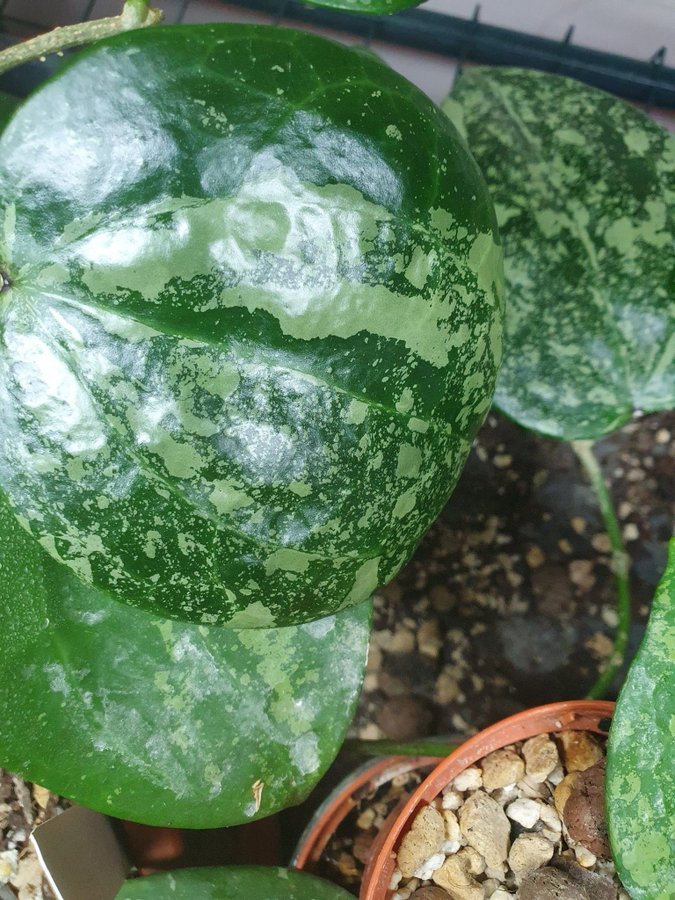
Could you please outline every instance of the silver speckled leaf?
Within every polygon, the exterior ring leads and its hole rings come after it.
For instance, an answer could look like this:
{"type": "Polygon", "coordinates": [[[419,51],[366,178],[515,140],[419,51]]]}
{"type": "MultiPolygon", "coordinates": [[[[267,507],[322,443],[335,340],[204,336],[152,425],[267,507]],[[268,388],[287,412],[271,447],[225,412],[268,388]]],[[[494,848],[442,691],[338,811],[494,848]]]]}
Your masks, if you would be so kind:
{"type": "Polygon", "coordinates": [[[655,595],[645,638],[631,667],[618,701],[608,743],[607,790],[608,822],[612,851],[622,882],[634,900],[672,900],[675,894],[675,538],[671,543],[668,567],[655,595]]]}
{"type": "Polygon", "coordinates": [[[675,405],[675,140],[654,122],[626,103],[569,79],[532,71],[476,67],[463,72],[443,108],[465,134],[492,192],[504,245],[507,292],[506,351],[494,403],[504,412],[528,428],[563,439],[596,438],[628,421],[635,411],[663,410],[675,405]]]}
{"type": "Polygon", "coordinates": [[[304,873],[278,868],[248,867],[228,867],[179,870],[128,881],[117,896],[117,900],[206,900],[283,900],[349,900],[351,895],[334,885],[304,873]]]}
{"type": "Polygon", "coordinates": [[[18,524],[0,495],[0,625],[4,645],[0,661],[0,765],[87,806],[109,814],[151,824],[207,828],[249,821],[301,801],[322,775],[342,743],[361,685],[369,638],[370,603],[299,627],[242,631],[178,623],[121,604],[78,580],[67,567],[57,564],[18,524]]]}

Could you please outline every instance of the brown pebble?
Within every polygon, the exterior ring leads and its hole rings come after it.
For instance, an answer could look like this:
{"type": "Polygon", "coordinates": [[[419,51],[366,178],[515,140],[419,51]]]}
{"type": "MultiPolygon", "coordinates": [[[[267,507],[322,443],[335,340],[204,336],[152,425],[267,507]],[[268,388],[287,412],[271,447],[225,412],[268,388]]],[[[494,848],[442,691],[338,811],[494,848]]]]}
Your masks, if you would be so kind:
{"type": "Polygon", "coordinates": [[[591,851],[594,855],[609,859],[611,854],[604,811],[604,782],[605,762],[604,757],[600,762],[582,772],[571,773],[556,789],[555,803],[564,824],[572,840],[591,851]],[[573,779],[565,796],[559,798],[558,791],[568,779],[573,779]],[[562,803],[562,811],[558,806],[562,803]]]}
{"type": "Polygon", "coordinates": [[[604,754],[602,748],[596,739],[587,731],[562,731],[558,736],[558,740],[561,746],[564,765],[568,772],[583,771],[594,765],[602,759],[604,754]]]}
{"type": "Polygon", "coordinates": [[[559,762],[559,755],[555,743],[545,734],[540,734],[528,740],[523,744],[522,753],[525,760],[525,769],[528,780],[537,783],[543,783],[548,775],[555,769],[559,762]]]}
{"type": "Polygon", "coordinates": [[[377,724],[387,738],[397,740],[409,740],[417,736],[426,734],[431,717],[428,709],[413,697],[392,697],[384,703],[377,717],[377,724]]]}
{"type": "Polygon", "coordinates": [[[353,842],[352,851],[355,858],[365,865],[368,861],[374,838],[374,834],[366,832],[359,832],[356,836],[353,842]]]}
{"type": "Polygon", "coordinates": [[[576,884],[580,885],[593,900],[617,900],[618,892],[618,886],[608,877],[600,873],[589,871],[570,858],[563,856],[557,856],[551,861],[551,865],[562,871],[576,884]]]}
{"type": "Polygon", "coordinates": [[[551,867],[543,867],[527,875],[522,882],[516,895],[516,900],[593,900],[580,884],[576,883],[565,873],[558,869],[551,867]]]}
{"type": "Polygon", "coordinates": [[[425,885],[414,892],[411,896],[411,900],[447,900],[451,897],[443,888],[437,885],[425,885]]]}

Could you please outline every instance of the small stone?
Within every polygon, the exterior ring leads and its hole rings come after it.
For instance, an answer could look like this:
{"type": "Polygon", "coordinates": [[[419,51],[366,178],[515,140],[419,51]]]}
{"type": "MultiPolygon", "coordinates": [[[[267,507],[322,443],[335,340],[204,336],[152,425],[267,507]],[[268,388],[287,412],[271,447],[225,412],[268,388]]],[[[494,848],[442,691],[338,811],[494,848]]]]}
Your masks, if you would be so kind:
{"type": "Polygon", "coordinates": [[[507,468],[511,465],[513,461],[513,457],[509,454],[495,454],[493,461],[496,468],[502,469],[507,468]]]}
{"type": "Polygon", "coordinates": [[[529,548],[526,554],[526,561],[529,567],[533,569],[542,566],[545,560],[544,554],[538,546],[534,546],[529,548]]]}
{"type": "Polygon", "coordinates": [[[556,810],[561,820],[564,818],[564,809],[568,799],[580,776],[580,773],[575,772],[567,775],[564,778],[556,787],[554,793],[554,802],[556,810]]]}
{"type": "Polygon", "coordinates": [[[544,782],[549,774],[553,771],[560,761],[556,745],[545,733],[527,740],[523,745],[522,752],[525,762],[526,774],[529,780],[538,783],[544,782]]]}
{"type": "Polygon", "coordinates": [[[617,900],[618,886],[609,876],[594,872],[590,872],[573,860],[563,856],[556,856],[552,861],[552,865],[563,872],[576,884],[581,886],[592,900],[617,900]]]}
{"type": "Polygon", "coordinates": [[[433,659],[438,657],[440,650],[443,645],[443,638],[441,637],[439,625],[437,619],[431,619],[421,623],[417,632],[417,642],[420,653],[433,659]]]}
{"type": "Polygon", "coordinates": [[[402,879],[403,875],[399,868],[397,866],[392,874],[389,885],[389,890],[396,890],[402,879]]]}
{"type": "Polygon", "coordinates": [[[462,851],[457,854],[447,858],[443,866],[433,873],[433,881],[439,886],[444,888],[454,900],[484,900],[482,887],[472,876],[469,871],[469,861],[464,855],[462,851]]]}
{"type": "Polygon", "coordinates": [[[574,848],[575,855],[579,865],[585,868],[591,868],[597,863],[597,857],[592,852],[582,845],[578,844],[574,848]]]}
{"type": "Polygon", "coordinates": [[[353,841],[352,852],[355,858],[365,865],[367,863],[371,853],[372,846],[374,839],[374,834],[367,832],[362,832],[357,834],[353,841]]]}
{"type": "Polygon", "coordinates": [[[465,848],[461,851],[462,855],[467,861],[468,872],[473,875],[479,875],[484,873],[486,867],[484,858],[473,848],[469,846],[465,848]]]}
{"type": "Polygon", "coordinates": [[[417,889],[411,896],[411,900],[448,900],[449,895],[442,887],[435,885],[426,885],[417,889]]]}
{"type": "Polygon", "coordinates": [[[429,711],[422,703],[411,696],[398,696],[389,698],[382,706],[377,717],[377,725],[388,738],[401,741],[410,740],[419,735],[425,733],[431,718],[429,711]]]}
{"type": "Polygon", "coordinates": [[[372,826],[376,815],[375,810],[372,806],[364,809],[358,817],[356,823],[358,828],[362,830],[369,830],[372,826]]]}
{"type": "Polygon", "coordinates": [[[439,868],[445,862],[445,854],[441,851],[428,859],[418,868],[414,872],[415,877],[423,881],[425,881],[431,878],[434,871],[439,868]]]}
{"type": "Polygon", "coordinates": [[[524,878],[516,895],[517,900],[592,900],[583,888],[574,882],[567,874],[556,868],[546,866],[532,872],[524,878]]]}
{"type": "Polygon", "coordinates": [[[549,792],[545,782],[536,782],[526,776],[526,777],[517,784],[517,789],[522,796],[533,799],[544,799],[549,796],[549,792]]]}
{"type": "Polygon", "coordinates": [[[516,876],[520,877],[525,874],[541,867],[551,860],[554,850],[552,843],[538,833],[523,833],[516,838],[511,847],[508,858],[509,865],[516,876]]]}
{"type": "Polygon", "coordinates": [[[606,533],[598,533],[592,536],[591,543],[595,550],[601,553],[609,553],[611,550],[611,543],[609,537],[606,533]]]}
{"type": "Polygon", "coordinates": [[[37,784],[33,784],[32,791],[33,797],[38,806],[43,810],[46,810],[51,797],[51,792],[47,789],[37,784]]]}
{"type": "Polygon", "coordinates": [[[568,772],[583,771],[598,763],[604,756],[602,748],[598,742],[589,732],[581,731],[564,731],[559,734],[558,739],[562,749],[562,756],[564,765],[568,772]]]}
{"type": "Polygon", "coordinates": [[[404,837],[399,848],[397,859],[398,867],[406,878],[412,877],[417,869],[427,860],[439,852],[445,839],[445,827],[442,815],[433,806],[424,806],[416,816],[410,830],[404,837]]]}
{"type": "Polygon", "coordinates": [[[18,850],[7,850],[0,852],[0,884],[7,884],[12,876],[18,871],[18,850]]]}
{"type": "Polygon", "coordinates": [[[629,522],[624,527],[622,532],[624,540],[628,542],[636,540],[639,538],[639,529],[635,523],[629,522]]]}
{"type": "Polygon", "coordinates": [[[558,764],[554,769],[549,775],[547,779],[549,782],[555,786],[561,782],[565,776],[565,773],[562,765],[558,764]]]}
{"type": "Polygon", "coordinates": [[[490,896],[490,900],[512,900],[516,896],[502,889],[498,889],[490,896]]]}
{"type": "Polygon", "coordinates": [[[525,765],[521,757],[512,750],[504,749],[495,751],[484,758],[481,764],[482,770],[483,785],[487,791],[491,791],[514,784],[523,778],[525,771],[525,765]]]}
{"type": "Polygon", "coordinates": [[[450,787],[444,790],[442,797],[442,808],[449,810],[457,810],[463,805],[463,798],[461,794],[450,787]]]}
{"type": "Polygon", "coordinates": [[[461,831],[457,817],[453,811],[449,809],[443,809],[443,813],[442,813],[445,824],[445,837],[446,841],[456,842],[461,840],[461,831]]]}
{"type": "Polygon", "coordinates": [[[544,825],[546,825],[551,830],[560,834],[562,828],[561,821],[554,807],[547,803],[538,801],[539,809],[539,817],[544,825]]]}
{"type": "Polygon", "coordinates": [[[532,829],[540,817],[540,805],[537,801],[527,798],[522,798],[513,802],[506,807],[506,815],[512,820],[519,823],[525,828],[532,829]]]}
{"type": "Polygon", "coordinates": [[[611,857],[604,811],[604,777],[605,763],[604,759],[582,772],[575,772],[568,775],[555,791],[555,806],[574,844],[580,844],[593,854],[605,858],[611,857]]]}
{"type": "Polygon", "coordinates": [[[459,812],[459,821],[461,830],[467,843],[482,855],[488,867],[500,867],[508,856],[510,827],[509,821],[501,806],[483,791],[476,791],[464,804],[459,812]]]}
{"type": "Polygon", "coordinates": [[[435,702],[442,706],[446,706],[456,700],[460,693],[460,686],[456,672],[456,667],[452,666],[446,666],[440,673],[436,681],[434,695],[435,702]]]}
{"type": "Polygon", "coordinates": [[[482,786],[482,772],[478,767],[472,766],[466,769],[454,778],[453,783],[453,787],[457,790],[463,792],[477,790],[482,786]]]}

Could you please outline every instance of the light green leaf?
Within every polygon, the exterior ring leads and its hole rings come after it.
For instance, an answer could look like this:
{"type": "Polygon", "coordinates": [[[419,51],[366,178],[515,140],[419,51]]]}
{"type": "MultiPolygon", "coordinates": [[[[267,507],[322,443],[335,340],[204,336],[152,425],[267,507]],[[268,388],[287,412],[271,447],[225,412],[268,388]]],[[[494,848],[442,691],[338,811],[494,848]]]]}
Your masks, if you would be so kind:
{"type": "Polygon", "coordinates": [[[0,482],[22,522],[50,554],[82,579],[161,616],[232,627],[298,624],[361,602],[398,571],[447,500],[491,401],[501,351],[502,271],[493,208],[478,169],[446,117],[422,93],[374,58],[313,36],[275,28],[224,25],[159,28],[126,33],[79,56],[20,108],[0,140],[0,190],[4,262],[13,285],[0,297],[0,482]]]}
{"type": "Polygon", "coordinates": [[[629,420],[634,412],[667,409],[675,405],[675,140],[655,122],[628,104],[572,80],[533,71],[476,67],[462,72],[444,109],[462,130],[485,176],[494,201],[504,245],[507,292],[507,348],[494,402],[501,410],[528,428],[563,439],[597,438],[629,420]]]}
{"type": "Polygon", "coordinates": [[[668,567],[655,595],[646,634],[632,665],[619,697],[609,737],[607,773],[607,810],[611,847],[621,880],[634,900],[672,900],[675,894],[675,538],[671,543],[668,567]]]}
{"type": "Polygon", "coordinates": [[[121,604],[79,581],[67,567],[56,564],[18,524],[5,501],[0,498],[0,627],[3,638],[0,673],[0,765],[93,809],[141,822],[182,827],[213,827],[249,821],[301,801],[322,775],[341,745],[361,686],[369,636],[370,604],[366,603],[332,617],[298,627],[241,631],[178,623],[121,604]]]}
{"type": "Polygon", "coordinates": [[[347,900],[352,896],[340,888],[307,874],[291,870],[255,867],[214,868],[188,869],[146,877],[127,882],[115,900],[198,900],[273,900],[347,900]]]}

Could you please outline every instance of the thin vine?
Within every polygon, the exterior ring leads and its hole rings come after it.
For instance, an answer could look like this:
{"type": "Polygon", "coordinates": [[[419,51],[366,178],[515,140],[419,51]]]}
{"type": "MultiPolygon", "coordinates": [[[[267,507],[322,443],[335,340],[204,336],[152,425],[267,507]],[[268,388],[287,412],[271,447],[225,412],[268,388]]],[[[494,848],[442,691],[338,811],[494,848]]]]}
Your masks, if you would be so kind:
{"type": "Polygon", "coordinates": [[[31,39],[16,44],[0,52],[0,74],[24,63],[37,60],[43,61],[47,55],[62,52],[67,49],[99,40],[121,32],[154,25],[160,23],[163,13],[149,6],[149,0],[126,0],[120,15],[60,27],[31,39]]]}
{"type": "Polygon", "coordinates": [[[617,594],[618,623],[612,653],[595,683],[587,694],[587,699],[600,699],[607,693],[617,672],[623,663],[627,647],[631,617],[631,603],[629,581],[629,558],[626,552],[619,524],[609,492],[593,449],[593,441],[578,440],[572,442],[572,446],[588,475],[599,502],[601,512],[612,550],[612,558],[617,594]]]}

